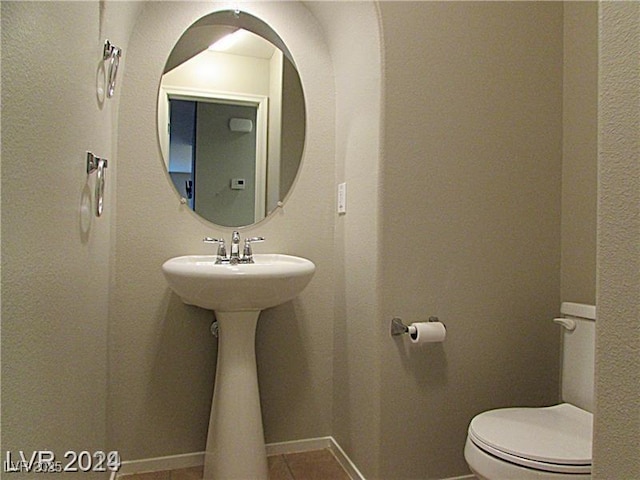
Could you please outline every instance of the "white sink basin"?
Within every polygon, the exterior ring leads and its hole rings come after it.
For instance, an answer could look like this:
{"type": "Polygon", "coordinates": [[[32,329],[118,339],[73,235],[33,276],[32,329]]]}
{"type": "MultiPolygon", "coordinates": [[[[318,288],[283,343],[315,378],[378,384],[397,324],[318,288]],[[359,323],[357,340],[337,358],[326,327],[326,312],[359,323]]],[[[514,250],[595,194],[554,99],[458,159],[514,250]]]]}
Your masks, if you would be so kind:
{"type": "Polygon", "coordinates": [[[172,290],[181,297],[184,303],[219,312],[257,311],[284,303],[293,299],[305,288],[311,279],[315,270],[315,264],[309,260],[294,256],[278,254],[253,254],[254,264],[215,264],[216,255],[190,255],[171,258],[162,265],[163,272],[172,290]]]}

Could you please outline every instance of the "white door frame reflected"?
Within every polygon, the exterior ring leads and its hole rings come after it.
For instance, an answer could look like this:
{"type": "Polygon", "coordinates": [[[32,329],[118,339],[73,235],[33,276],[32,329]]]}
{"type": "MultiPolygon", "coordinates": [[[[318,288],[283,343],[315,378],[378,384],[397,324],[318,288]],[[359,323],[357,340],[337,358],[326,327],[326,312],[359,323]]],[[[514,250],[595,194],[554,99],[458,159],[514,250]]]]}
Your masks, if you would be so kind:
{"type": "Polygon", "coordinates": [[[166,128],[158,128],[160,145],[167,172],[169,168],[169,119],[170,99],[180,100],[212,102],[239,105],[252,106],[257,108],[256,129],[255,209],[254,210],[255,222],[262,220],[266,214],[267,164],[268,97],[265,96],[193,89],[166,85],[161,85],[159,94],[158,117],[158,125],[166,125],[166,128]]]}

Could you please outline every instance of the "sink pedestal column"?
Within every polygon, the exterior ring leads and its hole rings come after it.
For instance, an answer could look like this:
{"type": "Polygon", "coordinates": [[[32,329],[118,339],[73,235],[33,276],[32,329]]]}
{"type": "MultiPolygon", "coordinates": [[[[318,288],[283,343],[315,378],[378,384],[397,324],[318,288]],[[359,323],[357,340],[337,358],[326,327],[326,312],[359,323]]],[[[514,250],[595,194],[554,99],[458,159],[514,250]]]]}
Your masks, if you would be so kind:
{"type": "Polygon", "coordinates": [[[205,456],[204,480],[268,480],[268,471],[257,376],[255,353],[255,337],[257,322],[260,311],[249,311],[245,312],[215,312],[219,330],[219,336],[215,382],[205,456]]]}

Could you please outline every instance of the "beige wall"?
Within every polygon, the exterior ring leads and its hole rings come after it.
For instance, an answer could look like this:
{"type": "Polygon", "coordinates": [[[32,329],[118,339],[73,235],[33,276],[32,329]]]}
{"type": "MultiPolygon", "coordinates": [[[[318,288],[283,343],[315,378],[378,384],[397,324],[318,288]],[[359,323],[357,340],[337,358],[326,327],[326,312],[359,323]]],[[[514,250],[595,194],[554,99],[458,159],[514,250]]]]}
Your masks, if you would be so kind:
{"type": "MultiPolygon", "coordinates": [[[[114,204],[108,200],[102,218],[93,217],[90,195],[96,176],[86,177],[86,150],[110,159],[106,173],[108,198],[115,190],[115,120],[117,100],[101,101],[96,95],[96,81],[105,37],[120,46],[126,45],[137,4],[103,4],[96,2],[2,2],[2,197],[4,210],[2,225],[2,448],[17,456],[20,449],[29,455],[36,450],[53,449],[62,461],[65,450],[105,450],[107,446],[107,342],[111,226],[114,204]]],[[[32,474],[11,474],[15,478],[34,478],[32,474]]]]}
{"type": "Polygon", "coordinates": [[[332,433],[367,478],[375,478],[381,457],[380,444],[380,383],[379,330],[381,314],[379,306],[379,181],[381,110],[381,40],[375,4],[365,2],[308,2],[308,6],[324,28],[335,72],[336,106],[336,131],[335,184],[347,182],[347,214],[336,218],[336,231],[334,243],[334,255],[342,260],[336,264],[335,281],[336,308],[334,320],[333,381],[333,418],[332,433]]]}
{"type": "Polygon", "coordinates": [[[565,301],[594,304],[596,300],[596,247],[597,195],[597,156],[598,40],[598,2],[566,2],[564,6],[564,29],[563,44],[564,48],[563,75],[563,134],[562,185],[562,227],[561,300],[565,301]]]}
{"type": "Polygon", "coordinates": [[[596,396],[594,454],[594,479],[623,479],[640,478],[640,360],[640,85],[640,2],[604,2],[600,5],[599,20],[600,44],[599,77],[599,148],[598,286],[598,310],[596,356],[596,396]]]}
{"type": "Polygon", "coordinates": [[[378,478],[443,478],[468,472],[462,452],[469,420],[482,410],[511,405],[544,405],[558,401],[558,331],[550,320],[558,313],[560,286],[560,207],[562,144],[562,3],[384,2],[380,4],[384,44],[384,114],[380,245],[383,325],[379,353],[381,357],[381,465],[378,478]],[[446,343],[413,349],[402,339],[391,339],[387,331],[390,319],[397,314],[407,322],[422,321],[435,314],[448,326],[446,343]]]}

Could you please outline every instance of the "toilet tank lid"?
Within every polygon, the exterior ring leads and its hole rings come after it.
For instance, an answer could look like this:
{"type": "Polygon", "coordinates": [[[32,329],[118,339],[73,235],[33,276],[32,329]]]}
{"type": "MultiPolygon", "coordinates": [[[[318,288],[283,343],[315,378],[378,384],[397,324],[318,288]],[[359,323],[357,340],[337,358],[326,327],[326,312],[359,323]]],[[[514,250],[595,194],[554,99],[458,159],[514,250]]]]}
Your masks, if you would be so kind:
{"type": "Polygon", "coordinates": [[[561,305],[561,314],[573,317],[595,320],[596,318],[596,306],[587,304],[574,303],[570,302],[563,302],[561,305]]]}
{"type": "Polygon", "coordinates": [[[469,438],[498,451],[524,459],[558,465],[591,466],[593,414],[569,404],[564,403],[556,406],[537,408],[507,408],[488,411],[477,415],[471,422],[469,429],[469,438]]]}

